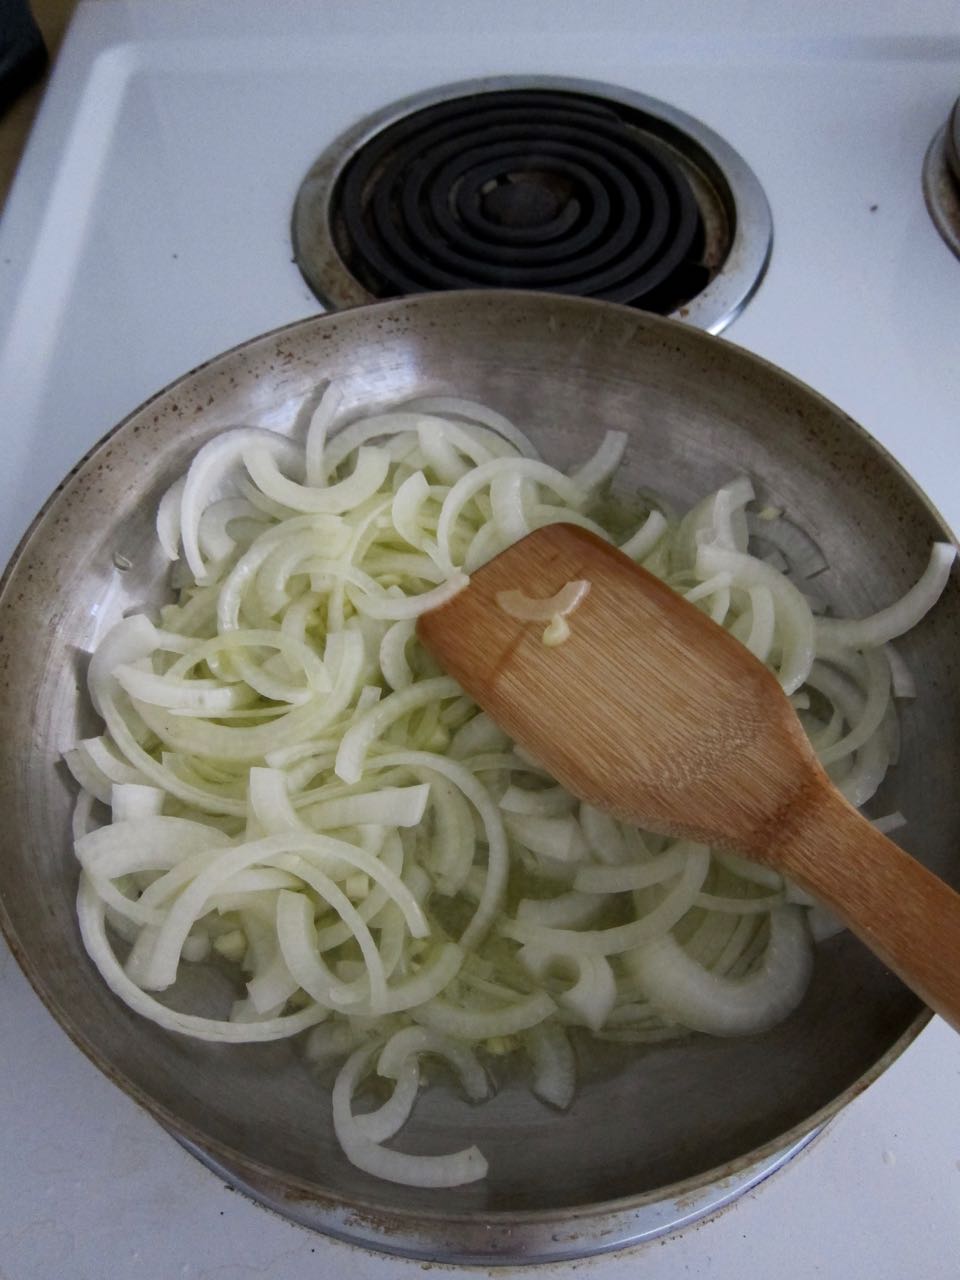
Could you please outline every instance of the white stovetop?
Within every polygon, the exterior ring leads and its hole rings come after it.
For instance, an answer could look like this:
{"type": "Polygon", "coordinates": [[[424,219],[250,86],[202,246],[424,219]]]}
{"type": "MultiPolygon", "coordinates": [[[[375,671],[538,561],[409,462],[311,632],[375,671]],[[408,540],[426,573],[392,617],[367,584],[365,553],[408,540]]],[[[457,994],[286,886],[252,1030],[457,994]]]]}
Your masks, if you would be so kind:
{"type": "MultiPolygon", "coordinates": [[[[759,0],[605,2],[473,0],[472,5],[412,0],[388,6],[368,0],[83,0],[0,227],[0,560],[53,486],[93,440],[156,388],[208,356],[246,337],[317,310],[290,259],[287,219],[300,177],[329,138],[365,113],[407,93],[468,76],[525,72],[599,78],[661,97],[701,118],[739,148],[761,179],[773,208],[776,238],[769,278],[728,335],[808,381],[861,421],[907,465],[955,527],[959,527],[960,269],[927,220],[918,183],[923,151],[960,90],[960,12],[954,0],[763,3],[759,0]]],[[[420,1275],[421,1264],[377,1257],[290,1226],[225,1189],[85,1061],[47,1015],[0,943],[0,1280],[309,1278],[350,1272],[360,1280],[420,1275]]],[[[895,1066],[792,1164],[716,1218],[630,1253],[543,1269],[549,1275],[621,1280],[651,1266],[662,1276],[955,1280],[960,1272],[960,1040],[936,1021],[895,1066]]]]}

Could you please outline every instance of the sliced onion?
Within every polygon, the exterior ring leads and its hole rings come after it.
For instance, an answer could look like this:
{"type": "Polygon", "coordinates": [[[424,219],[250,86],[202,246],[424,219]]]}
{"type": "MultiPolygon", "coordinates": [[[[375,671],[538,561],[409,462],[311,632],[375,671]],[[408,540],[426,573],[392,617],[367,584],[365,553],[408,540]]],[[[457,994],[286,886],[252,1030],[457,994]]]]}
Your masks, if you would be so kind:
{"type": "Polygon", "coordinates": [[[389,1100],[376,1110],[355,1117],[356,1124],[361,1133],[372,1142],[380,1144],[396,1135],[409,1118],[416,1100],[420,1083],[420,1070],[416,1058],[408,1058],[397,1077],[394,1090],[389,1100]]]}
{"type": "MultiPolygon", "coordinates": [[[[388,985],[384,1001],[383,1012],[387,1014],[401,1013],[419,1008],[439,995],[457,975],[463,960],[464,953],[461,947],[453,943],[443,943],[434,950],[416,973],[388,985]]],[[[350,1010],[353,1014],[366,1017],[374,1016],[375,1012],[370,1001],[360,999],[350,1010]]]]}
{"type": "Polygon", "coordinates": [[[449,757],[460,760],[488,751],[501,749],[509,745],[509,740],[506,735],[486,714],[481,712],[463,726],[452,739],[449,748],[449,757]]]}
{"type": "Polygon", "coordinates": [[[453,1038],[469,1041],[480,1041],[513,1034],[531,1028],[550,1016],[556,1008],[556,1004],[546,992],[539,991],[502,1009],[470,1009],[457,1006],[439,996],[412,1011],[418,1023],[453,1038]]]}
{"type": "Polygon", "coordinates": [[[489,1096],[490,1086],[486,1074],[472,1049],[456,1040],[423,1026],[410,1026],[394,1033],[384,1046],[377,1063],[378,1074],[398,1080],[410,1059],[427,1053],[442,1057],[456,1072],[467,1096],[472,1101],[480,1101],[489,1096]]]}
{"type": "Polygon", "coordinates": [[[529,438],[508,419],[487,406],[471,400],[457,397],[436,396],[423,397],[407,402],[404,407],[409,410],[419,410],[427,413],[462,418],[471,423],[477,423],[494,432],[512,445],[522,456],[538,459],[539,454],[529,438]]]}
{"type": "Polygon", "coordinates": [[[322,486],[326,480],[326,473],[324,467],[324,452],[328,435],[343,405],[344,397],[341,385],[335,382],[329,382],[323,390],[316,407],[311,416],[306,436],[305,457],[305,469],[307,485],[315,487],[322,486]]]}
{"type": "Polygon", "coordinates": [[[620,865],[631,859],[632,851],[628,847],[619,824],[607,814],[583,802],[579,811],[581,829],[594,857],[604,864],[620,865]]]}
{"type": "MultiPolygon", "coordinates": [[[[474,1046],[502,1055],[523,1046],[534,1062],[534,1092],[556,1107],[571,1104],[576,1068],[565,1026],[580,1025],[599,1038],[648,1044],[699,1027],[724,1035],[771,1025],[801,997],[811,963],[805,920],[819,937],[838,926],[776,873],[732,855],[643,834],[572,798],[490,721],[417,643],[414,619],[466,585],[466,574],[530,530],[566,520],[613,541],[596,518],[619,500],[598,498],[619,467],[627,438],[612,432],[571,478],[540,461],[528,439],[497,412],[455,397],[432,397],[339,425],[346,398],[337,382],[306,398],[296,421],[308,422],[305,449],[275,433],[240,427],[207,444],[159,505],[157,533],[167,557],[185,556],[170,577],[178,600],[160,609],[161,626],[134,615],[106,634],[89,663],[89,688],[107,729],[66,753],[68,766],[83,788],[72,819],[82,880],[78,906],[86,946],[111,987],[136,1010],[177,1032],[226,1041],[278,1039],[313,1025],[309,1053],[323,1062],[350,1055],[337,1081],[336,1128],[349,1158],[372,1173],[417,1185],[454,1186],[486,1170],[475,1148],[443,1158],[410,1157],[384,1147],[413,1113],[425,1054],[444,1057],[475,1101],[490,1090],[474,1046]],[[143,990],[171,985],[182,963],[202,962],[212,951],[242,968],[247,990],[226,1019],[181,1016],[143,990]],[[354,1116],[352,1096],[374,1056],[395,1091],[377,1110],[354,1116]],[[519,900],[512,920],[503,916],[512,854],[519,900]],[[130,946],[122,967],[106,939],[107,924],[130,946]],[[112,822],[98,827],[96,801],[110,806],[112,822]]],[[[677,521],[659,502],[622,548],[709,614],[778,675],[835,782],[855,804],[872,796],[899,751],[893,698],[913,694],[915,682],[886,642],[934,602],[952,565],[953,548],[936,548],[925,576],[898,604],[860,623],[813,617],[823,607],[783,576],[815,571],[805,537],[751,516],[752,482],[738,476],[677,521]],[[769,564],[747,551],[750,532],[767,545],[769,564]]],[[[588,583],[571,583],[549,601],[506,593],[507,608],[545,626],[544,644],[562,643],[588,583]]]]}
{"type": "Polygon", "coordinates": [[[580,929],[594,922],[603,905],[602,900],[598,895],[569,892],[551,898],[539,899],[523,899],[518,903],[516,916],[519,922],[559,929],[580,929]]]}
{"type": "Polygon", "coordinates": [[[502,472],[491,481],[489,492],[492,520],[506,544],[520,540],[531,531],[526,509],[534,496],[532,483],[520,473],[502,472]]]}
{"type": "Polygon", "coordinates": [[[275,433],[257,428],[244,427],[225,432],[204,445],[195,456],[186,476],[180,502],[180,537],[186,562],[198,583],[206,581],[206,567],[199,548],[200,520],[206,507],[215,496],[223,496],[216,492],[229,477],[231,472],[240,462],[245,451],[254,445],[273,456],[277,456],[294,468],[302,465],[302,453],[290,440],[275,433]]]}
{"type": "Polygon", "coordinates": [[[519,921],[505,920],[500,932],[516,941],[573,956],[607,956],[628,951],[666,933],[693,905],[709,869],[709,852],[704,846],[691,846],[683,870],[661,902],[647,914],[630,923],[601,930],[576,932],[572,930],[548,928],[519,921]]]}
{"type": "Polygon", "coordinates": [[[800,592],[776,570],[750,556],[715,545],[702,545],[697,556],[698,571],[706,575],[728,571],[734,583],[746,589],[756,586],[767,586],[783,615],[781,648],[783,652],[778,673],[781,684],[787,694],[795,692],[806,679],[813,661],[815,649],[814,620],[809,605],[800,592]]]}
{"type": "Polygon", "coordinates": [[[117,960],[106,936],[103,904],[85,874],[81,879],[77,903],[77,910],[81,936],[88,954],[109,988],[131,1009],[166,1029],[203,1040],[226,1043],[261,1042],[291,1037],[323,1020],[328,1012],[312,1003],[295,1013],[255,1022],[239,1023],[179,1013],[158,1002],[130,980],[117,960]]]}
{"type": "Polygon", "coordinates": [[[330,1008],[349,1006],[367,996],[376,1017],[386,1013],[386,977],[383,964],[369,929],[344,894],[322,873],[314,871],[309,882],[336,911],[351,932],[364,957],[366,977],[358,986],[344,983],[331,973],[319,953],[313,919],[313,904],[304,894],[282,890],[277,897],[277,934],[285,965],[299,986],[320,1006],[330,1008]]]}
{"type": "Polygon", "coordinates": [[[372,1056],[372,1051],[364,1047],[357,1050],[347,1059],[337,1076],[333,1092],[333,1119],[336,1136],[348,1159],[358,1168],[371,1174],[402,1185],[439,1188],[459,1186],[486,1177],[487,1163],[477,1148],[473,1146],[447,1156],[418,1156],[404,1154],[384,1147],[368,1138],[359,1125],[352,1111],[353,1094],[372,1056]]]}
{"type": "MultiPolygon", "coordinates": [[[[202,721],[186,723],[167,713],[142,704],[138,708],[142,717],[160,739],[175,749],[220,760],[253,762],[265,757],[268,753],[318,734],[337,718],[355,695],[361,674],[364,654],[362,636],[345,630],[337,636],[336,672],[332,689],[328,695],[318,694],[307,703],[292,709],[268,723],[249,728],[227,727],[202,721]]],[[[333,649],[332,638],[327,650],[333,649]]]]}
{"type": "Polygon", "coordinates": [[[798,1005],[806,990],[812,969],[812,949],[801,909],[784,905],[770,914],[770,937],[759,968],[746,977],[738,979],[721,978],[693,961],[668,932],[628,957],[628,962],[651,1000],[682,1025],[720,1037],[758,1033],[779,1023],[798,1005]]]}
{"type": "Polygon", "coordinates": [[[542,982],[549,976],[557,974],[558,969],[569,972],[571,968],[575,974],[575,981],[557,997],[560,1005],[572,1012],[593,1031],[598,1031],[605,1024],[617,997],[615,978],[609,963],[604,956],[585,956],[569,957],[562,953],[552,953],[527,946],[520,949],[519,958],[532,977],[542,982]]]}
{"type": "Polygon", "coordinates": [[[274,454],[256,442],[243,451],[243,461],[253,481],[264,494],[292,510],[320,514],[339,514],[360,505],[379,490],[386,476],[390,459],[380,450],[362,448],[358,451],[355,469],[351,475],[335,484],[319,487],[303,485],[285,476],[280,470],[274,454]]]}
{"type": "Polygon", "coordinates": [[[187,476],[183,476],[171,485],[165,492],[159,503],[156,520],[157,539],[166,557],[171,561],[175,561],[179,558],[180,548],[180,512],[183,493],[187,476]]]}
{"type": "Polygon", "coordinates": [[[455,562],[451,559],[454,525],[468,501],[499,474],[508,470],[540,483],[550,488],[574,509],[579,508],[586,499],[586,494],[580,487],[559,472],[543,463],[527,459],[497,459],[476,467],[453,485],[443,503],[437,528],[437,541],[441,564],[452,573],[455,562]]]}
{"type": "Polygon", "coordinates": [[[87,674],[87,684],[90,697],[96,711],[103,716],[103,697],[117,689],[114,673],[118,667],[134,663],[153,654],[160,645],[157,630],[145,615],[135,614],[121,620],[103,637],[91,658],[87,674]]]}
{"type": "Polygon", "coordinates": [[[883,647],[890,667],[893,694],[895,698],[910,699],[917,697],[917,687],[915,679],[906,662],[895,647],[889,643],[883,647]]]}
{"type": "Polygon", "coordinates": [[[166,794],[159,788],[136,783],[113,783],[111,790],[110,802],[112,813],[112,823],[135,821],[148,817],[159,816],[162,812],[166,794]]]}
{"type": "Polygon", "coordinates": [[[876,830],[883,834],[888,834],[903,827],[907,824],[907,820],[900,811],[895,811],[872,820],[872,824],[876,830]]]}
{"type": "Polygon", "coordinates": [[[532,852],[564,862],[580,862],[586,859],[589,851],[578,822],[572,815],[557,817],[540,816],[533,814],[508,813],[504,813],[504,822],[509,833],[532,852]]]}
{"type": "Polygon", "coordinates": [[[817,634],[843,645],[860,648],[880,646],[901,635],[915,626],[935,604],[946,586],[957,552],[953,543],[933,543],[928,564],[920,579],[894,604],[869,617],[859,620],[848,620],[829,618],[817,619],[817,634]]]}
{"type": "Polygon", "coordinates": [[[311,829],[319,831],[363,825],[387,825],[401,828],[417,826],[423,818],[430,796],[430,784],[406,787],[384,787],[368,793],[331,799],[311,805],[307,811],[311,829]]]}
{"type": "Polygon", "coordinates": [[[775,515],[771,518],[765,518],[762,512],[757,515],[749,515],[747,521],[750,534],[772,546],[780,553],[786,570],[800,578],[808,579],[822,572],[827,566],[827,562],[818,544],[805,530],[785,519],[774,509],[775,515]]]}
{"type": "Polygon", "coordinates": [[[560,785],[536,791],[526,789],[511,784],[499,801],[500,809],[513,814],[524,814],[542,817],[568,816],[575,802],[572,796],[560,785]]]}
{"type": "Polygon", "coordinates": [[[469,576],[455,571],[449,578],[431,590],[407,596],[397,597],[382,595],[356,595],[351,597],[357,609],[369,617],[390,620],[397,620],[414,618],[429,610],[437,608],[457,595],[469,585],[469,576]]]}
{"type": "Polygon", "coordinates": [[[141,669],[133,665],[120,663],[112,673],[122,688],[136,700],[169,709],[191,709],[212,716],[237,708],[251,705],[257,699],[254,691],[242,686],[229,684],[225,685],[216,680],[198,679],[191,680],[174,678],[141,669]]]}
{"type": "Polygon", "coordinates": [[[588,492],[594,492],[610,481],[622,462],[628,439],[627,433],[623,431],[607,431],[601,443],[591,458],[573,471],[572,477],[578,485],[588,492]]]}
{"type": "Polygon", "coordinates": [[[573,1100],[576,1086],[576,1064],[572,1048],[562,1027],[548,1022],[544,1022],[526,1031],[524,1039],[534,1067],[533,1092],[540,1099],[561,1111],[568,1109],[573,1100]]]}
{"type": "Polygon", "coordinates": [[[496,603],[503,612],[518,620],[548,622],[556,616],[565,617],[574,612],[584,600],[590,589],[590,582],[583,579],[569,582],[551,597],[534,599],[517,590],[500,591],[496,597],[496,603]]]}
{"type": "Polygon", "coordinates": [[[649,515],[639,529],[625,542],[621,544],[620,550],[631,559],[641,562],[648,558],[668,528],[668,521],[661,511],[653,510],[649,515]]]}

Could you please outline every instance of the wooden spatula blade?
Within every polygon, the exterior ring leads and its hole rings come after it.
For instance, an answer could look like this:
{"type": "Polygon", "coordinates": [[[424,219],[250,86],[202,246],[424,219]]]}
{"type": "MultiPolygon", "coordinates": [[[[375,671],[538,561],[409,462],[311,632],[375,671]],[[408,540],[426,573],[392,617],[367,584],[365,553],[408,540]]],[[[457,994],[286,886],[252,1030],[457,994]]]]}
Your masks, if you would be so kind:
{"type": "Polygon", "coordinates": [[[421,640],[496,722],[578,797],[652,830],[763,852],[767,827],[778,811],[789,806],[816,765],[796,718],[774,677],[742,645],[676,593],[592,533],[574,525],[558,524],[536,531],[475,572],[467,589],[419,620],[421,640]],[[553,648],[543,642],[544,622],[519,622],[497,604],[498,593],[513,589],[533,598],[548,598],[576,579],[589,581],[589,592],[569,619],[570,637],[553,648]]]}
{"type": "Polygon", "coordinates": [[[838,792],[816,761],[793,710],[775,679],[737,640],[617,550],[575,525],[552,525],[531,534],[476,572],[466,590],[419,620],[417,633],[445,667],[508,733],[576,796],[644,828],[731,847],[776,867],[823,900],[934,1009],[960,1028],[960,896],[875,829],[838,792]],[[577,579],[589,582],[589,592],[569,619],[570,636],[556,648],[543,644],[543,622],[519,622],[496,603],[499,592],[517,590],[529,597],[547,598],[577,579]]]}

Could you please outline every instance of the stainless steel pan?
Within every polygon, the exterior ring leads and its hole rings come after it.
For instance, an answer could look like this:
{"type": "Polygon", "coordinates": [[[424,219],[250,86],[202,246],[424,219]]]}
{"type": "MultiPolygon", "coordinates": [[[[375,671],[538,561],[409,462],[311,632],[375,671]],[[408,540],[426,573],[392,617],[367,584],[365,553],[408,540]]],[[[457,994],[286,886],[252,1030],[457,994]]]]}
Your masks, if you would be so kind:
{"type": "MultiPolygon", "coordinates": [[[[514,417],[561,466],[585,455],[606,427],[630,431],[629,463],[618,485],[654,488],[685,504],[746,469],[767,498],[817,537],[829,565],[817,586],[854,614],[889,602],[920,574],[932,539],[951,536],[922,494],[861,428],[803,385],[734,346],[678,324],[608,305],[544,295],[498,292],[420,296],[305,321],[248,342],[184,377],[142,407],[95,447],[53,495],[17,551],[0,587],[0,804],[0,922],[37,992],[69,1034],[113,1080],[179,1134],[307,1220],[398,1250],[453,1258],[548,1256],[551,1240],[579,1241],[568,1253],[609,1246],[638,1206],[689,1193],[781,1148],[840,1108],[894,1059],[928,1019],[916,999],[853,939],[841,935],[820,948],[813,986],[801,1008],[774,1032],[730,1042],[698,1037],[649,1049],[585,1052],[578,1101],[563,1117],[544,1109],[517,1079],[481,1108],[470,1107],[440,1084],[420,1106],[408,1149],[445,1150],[475,1138],[491,1162],[487,1181],[444,1195],[374,1181],[345,1162],[332,1135],[328,1094],[308,1074],[293,1044],[217,1048],[165,1033],[129,1012],[108,992],[84,955],[73,915],[77,875],[67,831],[72,789],[58,761],[61,751],[96,725],[81,689],[85,653],[120,612],[162,591],[165,568],[152,543],[156,499],[205,439],[230,424],[250,423],[290,432],[317,380],[336,376],[355,405],[383,404],[418,393],[446,391],[475,396],[514,417]]],[[[936,612],[900,648],[919,678],[920,696],[902,709],[903,753],[877,808],[901,808],[910,818],[903,844],[960,887],[960,679],[960,591],[955,580],[936,612]]],[[[203,1003],[203,976],[186,998],[203,1003]]]]}

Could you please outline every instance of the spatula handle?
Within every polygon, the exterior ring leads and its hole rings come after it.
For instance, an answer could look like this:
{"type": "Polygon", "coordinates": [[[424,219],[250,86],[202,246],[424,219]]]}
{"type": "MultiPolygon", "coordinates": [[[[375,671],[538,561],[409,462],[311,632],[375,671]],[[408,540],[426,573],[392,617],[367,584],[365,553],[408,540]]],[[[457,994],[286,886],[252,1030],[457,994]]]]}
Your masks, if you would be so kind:
{"type": "Polygon", "coordinates": [[[776,839],[776,862],[786,874],[821,900],[936,1012],[960,1032],[960,895],[874,828],[825,779],[799,811],[786,815],[781,838],[776,839]]]}

